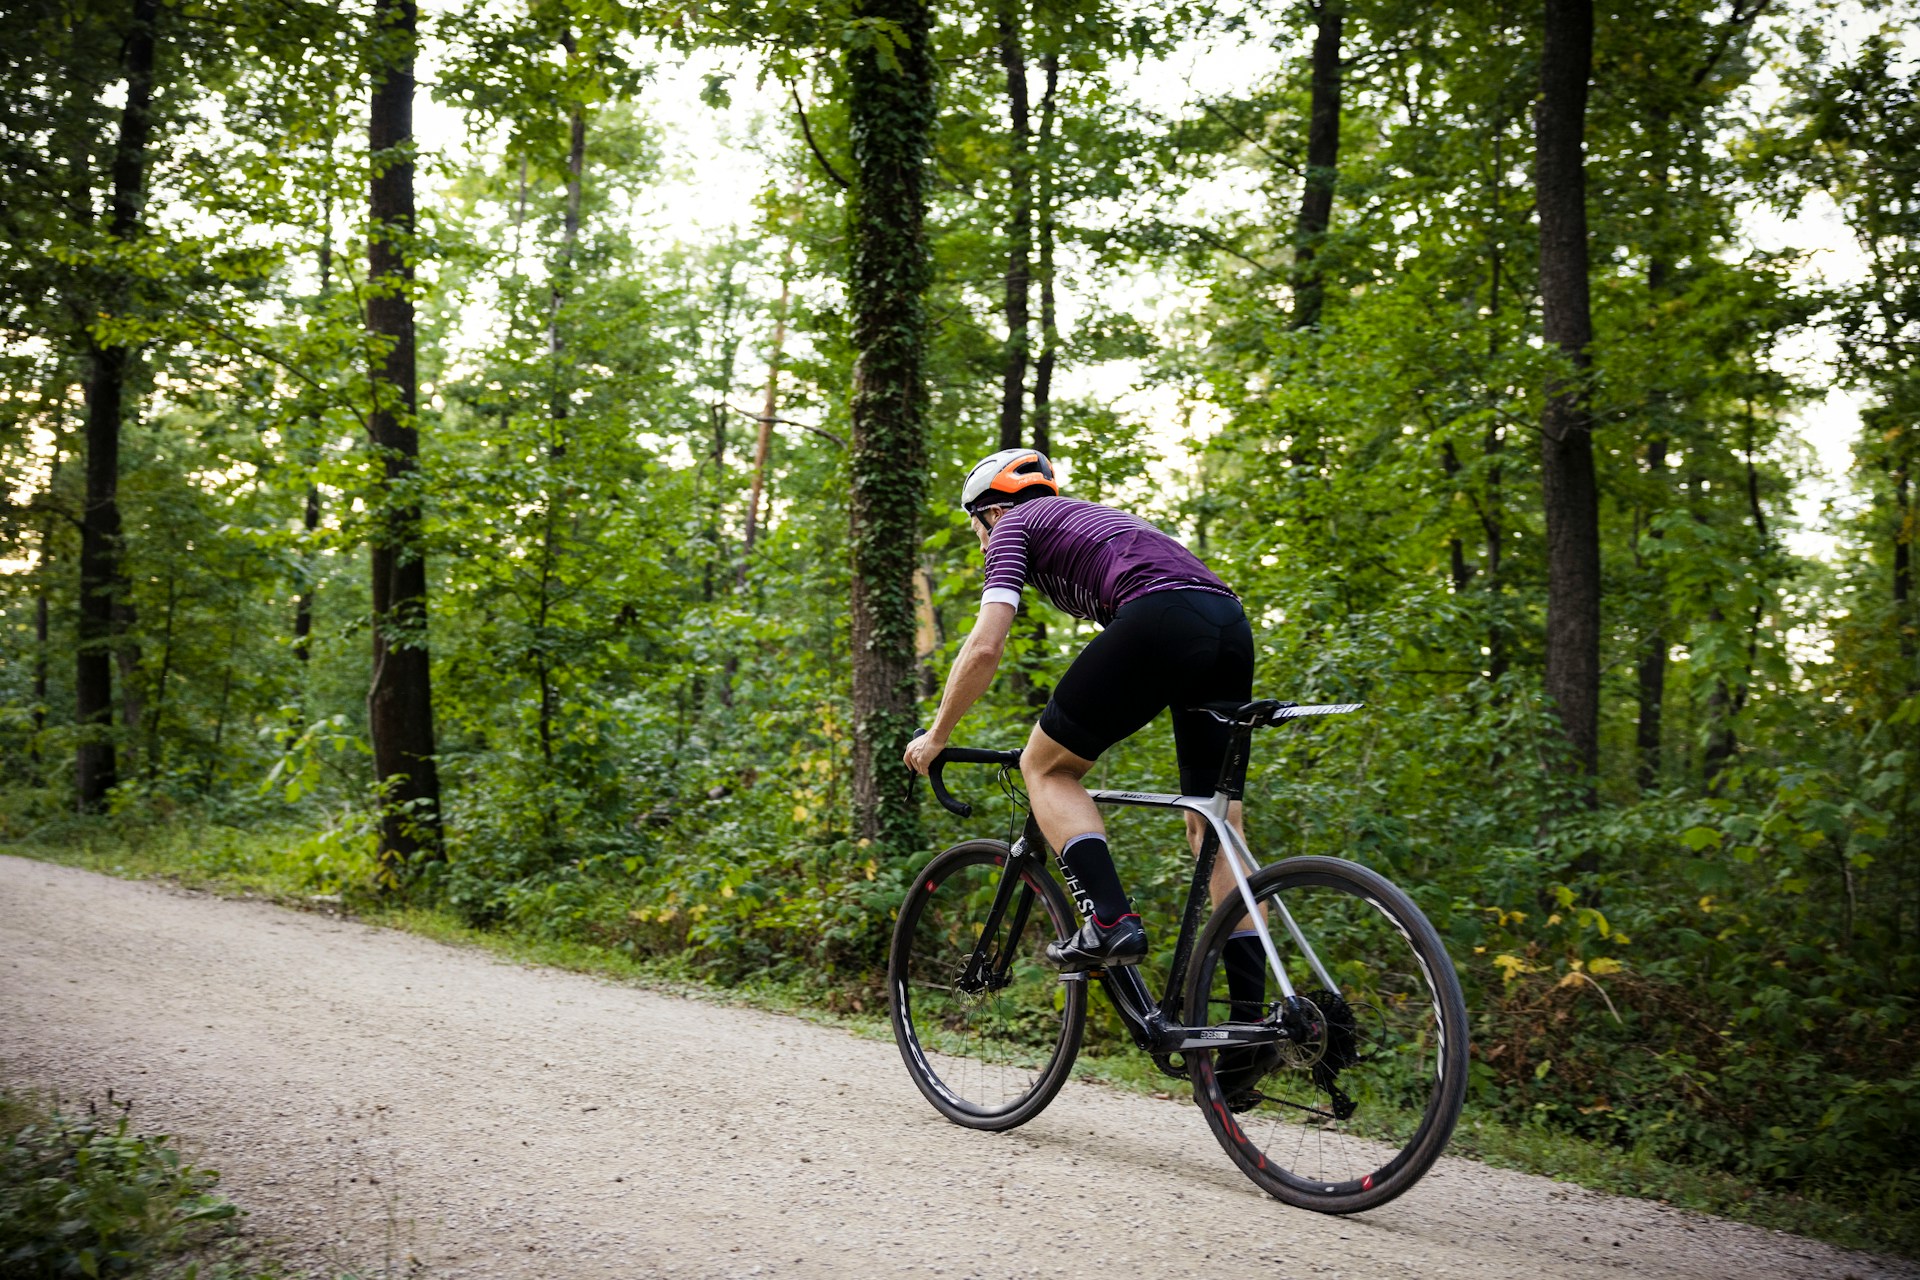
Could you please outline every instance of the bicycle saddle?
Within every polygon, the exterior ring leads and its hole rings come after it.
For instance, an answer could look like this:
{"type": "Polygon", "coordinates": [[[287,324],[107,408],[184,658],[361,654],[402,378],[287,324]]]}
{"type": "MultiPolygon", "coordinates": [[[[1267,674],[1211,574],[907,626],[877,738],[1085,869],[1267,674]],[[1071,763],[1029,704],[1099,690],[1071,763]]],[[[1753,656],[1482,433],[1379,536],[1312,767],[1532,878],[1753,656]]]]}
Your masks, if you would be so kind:
{"type": "Polygon", "coordinates": [[[1272,700],[1258,700],[1242,704],[1231,701],[1219,701],[1198,704],[1188,709],[1203,712],[1223,722],[1234,724],[1270,725],[1294,718],[1347,713],[1357,710],[1364,705],[1359,703],[1339,704],[1302,704],[1272,700]]]}

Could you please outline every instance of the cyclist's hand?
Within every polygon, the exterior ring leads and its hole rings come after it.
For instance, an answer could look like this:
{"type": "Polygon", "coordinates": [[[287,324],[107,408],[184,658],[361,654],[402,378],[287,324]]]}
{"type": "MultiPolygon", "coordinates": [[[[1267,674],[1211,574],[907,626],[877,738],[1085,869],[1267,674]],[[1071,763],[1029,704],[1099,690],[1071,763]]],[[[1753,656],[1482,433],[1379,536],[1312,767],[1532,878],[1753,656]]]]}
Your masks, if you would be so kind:
{"type": "Polygon", "coordinates": [[[948,745],[944,738],[936,738],[930,732],[911,739],[903,755],[903,760],[914,772],[922,776],[927,775],[935,759],[948,745]]]}

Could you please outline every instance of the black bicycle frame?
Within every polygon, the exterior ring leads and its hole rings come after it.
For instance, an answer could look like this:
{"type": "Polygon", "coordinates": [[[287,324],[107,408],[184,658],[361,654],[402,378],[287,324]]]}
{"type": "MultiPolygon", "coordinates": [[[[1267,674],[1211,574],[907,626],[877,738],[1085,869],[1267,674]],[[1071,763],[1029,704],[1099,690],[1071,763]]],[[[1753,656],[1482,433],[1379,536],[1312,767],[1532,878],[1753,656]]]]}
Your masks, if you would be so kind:
{"type": "MultiPolygon", "coordinates": [[[[1359,704],[1300,707],[1290,703],[1262,702],[1243,705],[1217,704],[1202,708],[1233,727],[1213,797],[1095,790],[1088,794],[1098,804],[1185,810],[1201,817],[1207,827],[1198,850],[1164,995],[1156,1001],[1136,965],[1061,976],[1064,982],[1097,976],[1135,1043],[1171,1074],[1185,1074],[1170,1059],[1182,1051],[1274,1043],[1299,1034],[1290,1024],[1297,1004],[1295,991],[1250,890],[1248,877],[1256,868],[1250,851],[1227,821],[1230,804],[1243,797],[1253,728],[1294,718],[1351,711],[1359,704]],[[1186,1025],[1183,994],[1195,941],[1208,913],[1212,875],[1225,841],[1238,889],[1281,992],[1279,1020],[1212,1025],[1186,1025]]],[[[959,981],[962,989],[975,992],[1003,987],[1033,906],[1034,889],[1024,881],[1023,863],[1047,847],[1036,821],[1029,810],[1021,838],[1012,846],[995,899],[959,981]],[[1009,906],[1016,912],[1001,951],[988,954],[1009,906]]],[[[1020,753],[949,747],[929,774],[937,799],[952,812],[969,817],[972,807],[947,795],[940,775],[944,763],[996,763],[1011,769],[1020,753]]],[[[1339,991],[1284,904],[1274,899],[1272,906],[1286,928],[1298,952],[1327,990],[1339,991]]]]}

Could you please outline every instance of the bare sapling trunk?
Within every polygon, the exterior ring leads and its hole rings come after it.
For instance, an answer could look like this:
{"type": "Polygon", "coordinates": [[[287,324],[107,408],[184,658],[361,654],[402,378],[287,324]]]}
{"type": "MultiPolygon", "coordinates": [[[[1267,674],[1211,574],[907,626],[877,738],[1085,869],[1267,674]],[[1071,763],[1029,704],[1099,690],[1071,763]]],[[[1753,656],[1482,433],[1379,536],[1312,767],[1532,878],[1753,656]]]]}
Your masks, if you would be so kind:
{"type": "Polygon", "coordinates": [[[1051,389],[1059,345],[1055,297],[1057,225],[1055,203],[1056,179],[1054,146],[1060,61],[1058,53],[1048,53],[1043,60],[1045,80],[1040,109],[1040,123],[1036,161],[1038,189],[1037,223],[1038,227],[1037,262],[1040,291],[1040,350],[1036,365],[1033,392],[1032,445],[1038,452],[1051,453],[1051,389]]]}
{"type": "Polygon", "coordinates": [[[774,325],[769,345],[768,368],[761,409],[757,422],[756,442],[743,533],[741,554],[736,573],[736,586],[744,586],[750,558],[761,526],[761,508],[765,492],[773,426],[777,421],[779,380],[784,353],[791,296],[793,257],[793,241],[789,238],[784,252],[780,296],[775,310],[774,325]]]}
{"type": "MultiPolygon", "coordinates": [[[[321,519],[321,497],[318,485],[311,477],[306,488],[301,524],[305,536],[300,559],[300,590],[296,596],[293,629],[293,654],[304,670],[310,661],[316,570],[312,544],[321,519]]],[[[333,206],[331,180],[329,176],[320,214],[321,235],[317,251],[318,279],[318,301],[323,313],[331,294],[333,206]]],[[[318,466],[323,423],[321,410],[317,405],[307,420],[311,438],[303,454],[309,469],[318,466]]],[[[329,138],[325,154],[331,160],[332,144],[329,138]]],[[[305,723],[304,706],[299,719],[305,723]]],[[[303,684],[302,701],[304,705],[306,691],[303,684]]]]}
{"type": "MultiPolygon", "coordinates": [[[[1669,638],[1666,623],[1664,576],[1657,567],[1648,571],[1654,618],[1642,640],[1636,668],[1638,706],[1636,723],[1637,783],[1644,792],[1657,788],[1663,771],[1663,721],[1669,638]]],[[[1655,438],[1646,446],[1646,467],[1651,480],[1664,484],[1668,444],[1664,438],[1655,438]]],[[[1648,532],[1649,539],[1658,540],[1663,536],[1657,528],[1648,532]]]]}
{"type": "MultiPolygon", "coordinates": [[[[547,454],[553,460],[563,459],[569,450],[569,423],[573,386],[568,367],[562,311],[572,287],[581,221],[586,123],[584,104],[570,103],[566,194],[561,241],[552,271],[548,309],[549,403],[547,454]]],[[[538,696],[537,727],[543,765],[550,786],[555,763],[559,694],[549,628],[559,574],[560,530],[568,493],[556,474],[546,498],[542,535],[534,651],[538,696]]],[[[558,818],[550,802],[542,802],[542,822],[549,841],[557,835],[558,818]]],[[[576,40],[570,27],[562,30],[562,49],[570,65],[577,56],[576,40]]]]}

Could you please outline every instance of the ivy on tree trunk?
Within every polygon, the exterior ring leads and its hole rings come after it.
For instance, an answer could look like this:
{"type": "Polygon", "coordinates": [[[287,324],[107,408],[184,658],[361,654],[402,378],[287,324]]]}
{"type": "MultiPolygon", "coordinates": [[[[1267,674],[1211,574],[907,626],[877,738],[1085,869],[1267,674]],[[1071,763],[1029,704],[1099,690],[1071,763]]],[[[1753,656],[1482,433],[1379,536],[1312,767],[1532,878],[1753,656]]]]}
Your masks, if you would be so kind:
{"type": "Polygon", "coordinates": [[[856,5],[856,17],[874,24],[875,45],[852,50],[848,61],[850,146],[855,168],[849,208],[850,281],[854,359],[851,402],[851,615],[854,827],[856,835],[903,851],[917,838],[917,780],[900,759],[915,720],[915,602],[913,577],[919,542],[917,522],[926,487],[925,293],[932,271],[923,229],[926,171],[934,120],[937,69],[930,49],[930,12],[920,0],[868,0],[856,5]]]}

